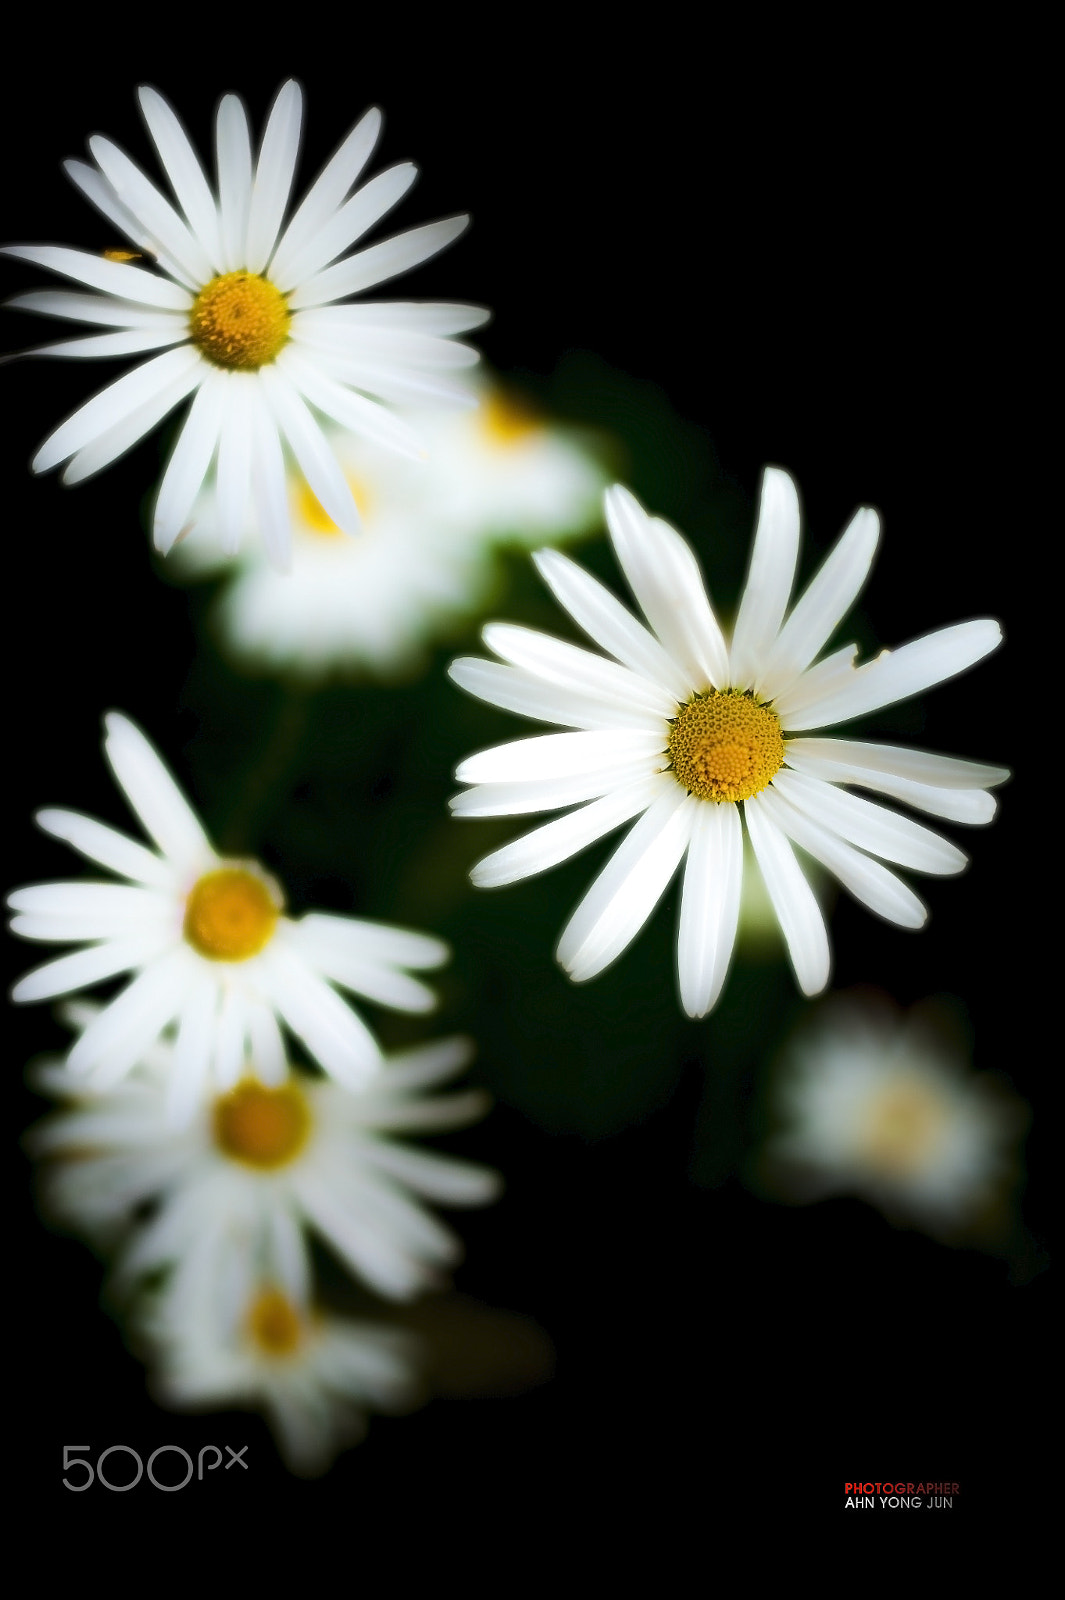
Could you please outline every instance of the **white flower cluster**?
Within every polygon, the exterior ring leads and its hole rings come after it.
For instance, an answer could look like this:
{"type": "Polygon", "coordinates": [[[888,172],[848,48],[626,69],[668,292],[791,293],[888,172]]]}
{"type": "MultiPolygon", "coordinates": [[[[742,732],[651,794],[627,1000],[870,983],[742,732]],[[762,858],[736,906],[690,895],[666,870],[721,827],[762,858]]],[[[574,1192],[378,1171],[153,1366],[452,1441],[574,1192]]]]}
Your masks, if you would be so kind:
{"type": "MultiPolygon", "coordinates": [[[[423,665],[427,644],[486,604],[500,546],[552,544],[595,527],[603,503],[614,553],[639,612],[555,548],[536,550],[538,572],[593,649],[509,623],[484,628],[492,660],[458,659],[451,677],[474,697],[556,729],[484,750],[460,763],[454,813],[467,818],[562,813],[488,855],[471,872],[478,887],[499,887],[544,871],[630,825],[564,927],[557,958],[575,982],[601,974],[634,939],[681,870],[677,968],[682,1010],[704,1018],[722,995],[737,938],[745,852],[753,859],[803,993],[816,995],[830,980],[830,937],[803,853],[878,916],[909,929],[923,924],[926,908],[898,871],[952,875],[967,859],[952,841],[882,799],[964,826],[989,823],[1005,768],[827,732],[972,668],[1001,642],[991,619],[950,625],[859,665],[856,645],[830,642],[867,581],[880,535],[878,514],[862,507],[797,599],[800,500],[787,472],[766,468],[747,580],[731,631],[718,618],[690,544],[605,474],[582,438],[545,421],[499,383],[459,381],[479,355],[457,337],[487,320],[478,306],[363,298],[451,244],[467,223],[461,216],[364,242],[410,187],[416,168],[403,162],[363,181],[382,123],[368,110],[295,206],[291,205],[304,103],[291,81],[276,96],[256,155],[242,102],[227,94],[217,108],[214,186],[170,104],[151,88],[137,96],[169,193],[105,136],[89,140],[91,160],[67,162],[69,178],[132,247],[99,255],[57,246],[14,245],[5,252],[80,286],[20,293],[13,305],[98,330],[39,348],[41,356],[140,358],[53,430],[32,463],[75,484],[106,467],[187,402],[153,505],[153,542],[181,575],[218,578],[214,622],[235,662],[314,682],[341,671],[400,677],[423,665]]],[[[157,1391],[170,1402],[248,1403],[266,1408],[293,1471],[318,1473],[362,1428],[366,1407],[402,1407],[416,1390],[416,1355],[394,1327],[344,1322],[317,1305],[310,1240],[318,1239],[377,1297],[402,1301],[442,1282],[459,1245],[426,1204],[480,1205],[498,1192],[495,1172],[390,1137],[462,1127],[486,1109],[476,1092],[436,1093],[470,1058],[464,1038],[387,1055],[350,997],[405,1013],[427,1012],[437,998],[420,975],[447,960],[447,946],[425,933],[331,914],[288,914],[282,885],[256,861],[220,856],[154,747],[126,716],[108,714],[104,752],[146,839],[69,810],[43,810],[37,821],[109,877],[23,887],[9,896],[17,935],[69,948],[20,979],[12,998],[40,1002],[118,981],[106,1003],[67,1005],[76,1038],[67,1057],[36,1068],[35,1086],[65,1104],[31,1135],[51,1213],[106,1251],[154,1355],[157,1391]]],[[[789,1150],[854,1188],[879,1164],[881,1189],[937,1210],[980,1186],[995,1143],[966,1095],[897,1041],[879,1054],[832,1047],[796,1092],[789,1150]]]]}

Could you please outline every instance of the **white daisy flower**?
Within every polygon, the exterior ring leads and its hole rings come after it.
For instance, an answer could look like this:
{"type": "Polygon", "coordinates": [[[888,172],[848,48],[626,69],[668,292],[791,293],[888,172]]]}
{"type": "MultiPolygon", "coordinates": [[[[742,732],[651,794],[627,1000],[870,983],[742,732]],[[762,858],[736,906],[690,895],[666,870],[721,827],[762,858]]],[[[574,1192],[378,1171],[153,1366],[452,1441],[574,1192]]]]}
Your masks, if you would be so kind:
{"type": "Polygon", "coordinates": [[[776,1101],[788,1126],[766,1148],[780,1182],[794,1200],[811,1200],[835,1193],[858,1194],[889,1212],[938,1232],[953,1230],[986,1207],[1007,1178],[1021,1121],[1019,1105],[979,1075],[973,1075],[921,1013],[900,1014],[886,1003],[847,996],[828,1002],[786,1053],[779,1070],[776,1101]]]}
{"type": "Polygon", "coordinates": [[[349,533],[358,529],[356,502],[314,413],[321,413],[382,447],[418,458],[423,447],[408,425],[388,408],[394,404],[467,404],[471,398],[452,373],[478,360],[475,350],[451,338],[486,321],[485,311],[465,305],[349,300],[427,260],[453,241],[469,222],[464,215],[415,228],[344,255],[402,199],[417,173],[412,163],[399,163],[354,189],[373,152],[383,119],[375,108],[364,114],[286,222],[302,122],[302,90],[289,80],[275,97],[256,161],[241,100],[230,93],[219,104],[216,122],[217,193],[212,191],[188,136],[168,102],[151,87],[138,90],[140,109],[177,204],[171,202],[112,140],[96,135],[88,143],[94,162],[68,161],[66,172],[91,203],[159,269],[58,246],[10,245],[5,252],[70,278],[93,292],[31,291],[9,302],[21,308],[114,330],[42,347],[38,354],[91,358],[157,352],[93,397],[50,434],[31,463],[38,473],[67,462],[62,481],[76,484],[126,452],[182,401],[194,397],[158,490],[153,523],[154,543],[166,553],[181,535],[200,487],[217,457],[217,513],[224,539],[235,549],[252,504],[272,561],[288,565],[290,537],[283,445],[287,446],[330,517],[349,533]]]}
{"type": "Polygon", "coordinates": [[[153,1298],[141,1316],[137,1331],[151,1370],[150,1387],[161,1404],[180,1409],[224,1409],[234,1406],[264,1411],[287,1467],[297,1475],[312,1477],[326,1471],[338,1451],[360,1441],[366,1429],[366,1410],[406,1411],[420,1399],[419,1344],[406,1333],[383,1324],[354,1321],[302,1306],[257,1270],[240,1251],[234,1249],[225,1274],[226,1295],[221,1302],[170,1288],[153,1298]]]}
{"type": "MultiPolygon", "coordinates": [[[[409,1147],[388,1137],[393,1131],[433,1132],[465,1125],[485,1113],[488,1098],[474,1091],[440,1096],[427,1091],[461,1071],[471,1057],[471,1043],[459,1037],[393,1055],[366,1088],[356,1092],[288,1067],[281,1082],[269,1087],[254,1074],[252,1062],[232,1090],[202,1093],[185,1128],[174,1129],[167,1101],[175,1072],[173,1043],[160,1039],[122,1083],[104,1093],[88,1093],[83,1079],[65,1064],[43,1063],[34,1074],[34,1087],[75,1104],[39,1124],[29,1139],[34,1155],[59,1158],[45,1172],[46,1203],[59,1220],[105,1247],[124,1237],[118,1264],[120,1278],[131,1281],[164,1266],[173,1267],[177,1286],[220,1282],[230,1248],[237,1243],[293,1300],[306,1305],[312,1281],[307,1229],[325,1238],[350,1269],[381,1295],[402,1300],[442,1282],[442,1273],[460,1257],[460,1241],[419,1202],[426,1200],[458,1206],[483,1204],[499,1194],[499,1177],[491,1170],[453,1157],[409,1147]],[[154,1202],[151,1217],[133,1226],[146,1202],[154,1202]]],[[[69,1007],[69,1019],[81,1029],[93,1025],[97,1007],[69,1007]]]]}
{"type": "Polygon", "coordinates": [[[366,1025],[336,991],[334,984],[394,1009],[422,1012],[436,1004],[433,992],[402,969],[436,968],[449,956],[446,944],[423,934],[343,916],[310,914],[296,920],[284,916],[281,887],[254,862],[221,859],[154,748],[128,718],[112,712],[105,719],[105,753],[120,786],[157,850],[78,813],[51,808],[37,814],[38,825],[128,882],[58,882],[27,887],[11,894],[12,931],[30,939],[87,945],[31,971],[15,985],[11,998],[24,1003],[73,993],[124,972],[137,974],[85,1029],[69,1054],[70,1069],[103,1090],[121,1080],[170,1022],[178,1024],[170,1082],[170,1113],[178,1122],[188,1118],[210,1079],[223,1091],[237,1085],[249,1049],[262,1082],[275,1087],[285,1079],[286,1063],[280,1023],[296,1035],[325,1070],[347,1087],[360,1089],[380,1067],[381,1051],[366,1025]]]}
{"type": "Polygon", "coordinates": [[[643,926],[686,855],[677,946],[681,1003],[692,1018],[707,1014],[721,993],[735,939],[743,863],[741,813],[802,990],[813,995],[827,984],[831,954],[823,915],[791,848],[794,843],[825,867],[857,899],[888,920],[918,928],[928,915],[918,896],[876,857],[927,873],[957,873],[967,857],[938,833],[842,787],[869,788],[932,814],[971,824],[990,822],[996,803],[985,790],[1007,778],[1007,770],[915,750],[845,739],[801,736],[919,693],[973,665],[1001,642],[997,621],[973,620],[937,631],[856,667],[854,644],[816,659],[866,581],[879,535],[877,514],[861,508],[789,614],[788,607],[800,544],[796,485],[783,470],[766,468],[751,566],[729,645],[712,609],[692,550],[670,526],[646,514],[628,491],[616,485],[605,498],[614,551],[648,623],[638,622],[606,588],[556,550],[535,556],[541,575],[576,622],[612,659],[521,627],[492,623],[483,637],[504,663],[462,658],[450,670],[462,688],[500,707],[573,730],[499,745],[463,761],[455,776],[474,787],[451,802],[459,816],[511,815],[587,803],[490,854],[470,874],[482,888],[507,884],[556,865],[633,818],[639,819],[582,900],[562,934],[557,958],[577,982],[592,978],[616,959],[643,926]]]}

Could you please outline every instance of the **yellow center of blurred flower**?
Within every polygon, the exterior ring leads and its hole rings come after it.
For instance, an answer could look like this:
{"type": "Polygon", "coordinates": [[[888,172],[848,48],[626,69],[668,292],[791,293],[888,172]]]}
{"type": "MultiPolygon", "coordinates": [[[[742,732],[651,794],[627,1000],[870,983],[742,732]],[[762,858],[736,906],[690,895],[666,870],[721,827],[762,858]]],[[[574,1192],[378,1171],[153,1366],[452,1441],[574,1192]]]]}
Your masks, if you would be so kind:
{"type": "Polygon", "coordinates": [[[495,390],[482,402],[479,412],[479,418],[483,429],[490,443],[498,447],[506,448],[523,441],[540,431],[542,424],[540,418],[529,405],[519,398],[495,390]]]}
{"type": "Polygon", "coordinates": [[[861,1141],[861,1153],[871,1168],[888,1177],[905,1177],[919,1170],[930,1157],[947,1119],[947,1113],[939,1098],[919,1081],[897,1083],[879,1095],[869,1109],[861,1141]]]}
{"type": "Polygon", "coordinates": [[[214,1137],[217,1147],[230,1158],[261,1170],[275,1169],[292,1161],[305,1145],[311,1128],[311,1114],[305,1095],[294,1082],[272,1089],[252,1079],[246,1079],[214,1103],[214,1137]]]}
{"type": "Polygon", "coordinates": [[[299,1312],[282,1292],[275,1288],[269,1288],[260,1292],[253,1303],[247,1316],[247,1331],[252,1342],[260,1352],[270,1356],[290,1356],[298,1350],[303,1338],[304,1328],[299,1312]]]}
{"type": "Polygon", "coordinates": [[[199,954],[217,961],[243,961],[260,952],[268,943],[275,930],[281,903],[276,886],[254,867],[223,867],[200,877],[187,897],[183,929],[185,938],[199,954]]]}
{"type": "Polygon", "coordinates": [[[704,800],[739,802],[764,790],[784,762],[784,745],[779,719],[770,709],[757,703],[749,693],[733,689],[707,692],[682,707],[671,726],[668,747],[677,781],[689,792],[704,800]]]}
{"type": "Polygon", "coordinates": [[[284,297],[268,280],[245,271],[235,271],[213,278],[198,294],[190,314],[190,329],[193,341],[212,364],[228,369],[255,370],[274,360],[287,340],[290,316],[284,297]]]}
{"type": "MultiPolygon", "coordinates": [[[[322,538],[347,538],[346,534],[337,525],[325,510],[309,485],[301,479],[295,498],[294,520],[303,531],[322,538]]],[[[364,524],[369,517],[373,502],[373,494],[363,480],[348,472],[346,479],[364,524]]]]}

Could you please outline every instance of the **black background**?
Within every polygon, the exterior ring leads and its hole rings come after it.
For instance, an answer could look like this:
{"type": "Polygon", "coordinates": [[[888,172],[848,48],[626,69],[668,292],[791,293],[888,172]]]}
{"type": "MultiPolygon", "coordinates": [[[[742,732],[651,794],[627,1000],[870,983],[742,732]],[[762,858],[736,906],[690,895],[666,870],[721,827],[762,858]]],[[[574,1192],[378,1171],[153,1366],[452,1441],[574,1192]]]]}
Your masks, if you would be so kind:
{"type": "MultiPolygon", "coordinates": [[[[150,81],[173,100],[202,151],[218,94],[238,88],[257,128],[282,77],[297,75],[308,91],[303,183],[368,103],[387,111],[377,163],[413,156],[423,172],[401,222],[472,210],[469,236],[410,280],[410,293],[491,304],[496,318],[479,341],[492,363],[546,391],[560,361],[601,376],[608,411],[613,369],[661,390],[676,413],[709,436],[722,480],[753,505],[761,464],[777,461],[797,477],[812,547],[822,550],[859,502],[880,507],[886,532],[866,611],[883,643],[977,614],[1003,618],[1007,649],[887,727],[933,749],[1011,764],[1018,771],[994,828],[965,837],[975,862],[963,880],[925,882],[934,918],[920,937],[865,920],[854,955],[846,934],[865,914],[841,902],[833,928],[838,986],[873,980],[907,1004],[936,991],[959,997],[980,1067],[1002,1071],[1035,1109],[1024,1216],[1034,1241],[1019,1286],[1002,1260],[895,1230],[854,1201],[797,1211],[759,1203],[734,1180],[696,1183],[690,1168],[705,1067],[693,1062],[671,1098],[633,1127],[597,1140],[545,1132],[505,1106],[458,1145],[505,1170],[509,1194],[494,1211],[464,1217],[463,1293],[528,1316],[547,1330],[558,1354],[555,1380],[513,1399],[439,1400],[410,1418],[375,1421],[369,1441],[313,1486],[286,1477],[255,1418],[175,1419],[154,1409],[112,1323],[94,1310],[101,1270],[86,1250],[40,1229],[18,1154],[20,1390],[30,1409],[23,1456],[30,1499],[57,1521],[88,1514],[128,1528],[147,1517],[291,1504],[374,1540],[440,1513],[452,1518],[457,1566],[503,1521],[529,1546],[572,1522],[590,1552],[639,1537],[734,1540],[748,1511],[770,1527],[787,1512],[842,1539],[855,1531],[840,1509],[844,1479],[957,1479],[964,1491],[939,1536],[981,1543],[1022,1515],[1031,1434],[1042,1408],[1045,1278],[1040,1262],[1049,1138],[1040,1108],[1047,1049],[1036,1026],[1052,934],[1029,909],[1045,899],[1048,825],[1029,763],[1028,729],[1049,717],[1032,661],[1046,522],[1032,385],[1041,352],[1031,156],[1035,143],[1020,42],[903,37],[874,22],[863,36],[690,34],[668,20],[638,36],[591,38],[572,18],[534,12],[491,23],[294,23],[286,45],[260,50],[222,32],[211,49],[141,41],[84,69],[89,39],[57,38],[3,104],[5,238],[104,247],[88,209],[58,169],[92,131],[105,131],[150,166],[132,91],[150,81]],[[252,1441],[253,1466],[165,1498],[143,1484],[127,1497],[60,1487],[63,1443],[203,1444],[252,1441]],[[692,1494],[697,1520],[656,1522],[653,1490],[692,1494]]],[[[88,391],[82,366],[23,362],[0,371],[7,562],[9,882],[64,875],[70,856],[35,833],[30,814],[46,802],[121,821],[99,751],[100,713],[119,705],[146,727],[193,791],[181,754],[198,729],[185,689],[195,642],[182,592],[159,584],[133,512],[159,471],[154,442],[72,492],[26,471],[36,444],[88,391]]],[[[22,1062],[62,1038],[42,1007],[15,1014],[8,1057],[14,1090],[22,1062]]],[[[712,533],[668,500],[672,438],[663,438],[660,480],[642,491],[712,552],[712,533]]],[[[11,315],[3,341],[12,350],[45,336],[42,325],[11,315]]],[[[1,269],[12,293],[47,278],[12,262],[1,269]]],[[[12,977],[27,965],[25,947],[8,950],[12,977]]]]}

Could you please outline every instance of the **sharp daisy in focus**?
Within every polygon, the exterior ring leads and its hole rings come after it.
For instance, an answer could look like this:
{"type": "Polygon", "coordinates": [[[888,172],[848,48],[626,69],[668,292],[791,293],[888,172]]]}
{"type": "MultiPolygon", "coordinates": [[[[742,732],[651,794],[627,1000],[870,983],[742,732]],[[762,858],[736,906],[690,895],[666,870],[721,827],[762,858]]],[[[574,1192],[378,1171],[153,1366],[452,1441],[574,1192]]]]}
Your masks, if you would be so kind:
{"type": "MultiPolygon", "coordinates": [[[[353,1091],[289,1066],[282,1081],[269,1087],[255,1075],[250,1062],[234,1089],[201,1093],[187,1126],[174,1128],[167,1105],[174,1068],[173,1042],[158,1040],[121,1084],[97,1094],[67,1064],[41,1063],[32,1080],[38,1090],[72,1103],[37,1126],[30,1138],[34,1155],[48,1158],[43,1185],[48,1210],[58,1221],[106,1249],[118,1244],[117,1275],[130,1284],[162,1268],[172,1269],[175,1294],[220,1303],[224,1295],[225,1262],[237,1245],[300,1307],[308,1304],[312,1279],[308,1229],[327,1241],[354,1274],[384,1297],[404,1300],[425,1289],[438,1288],[461,1253],[459,1241],[420,1202],[462,1206],[483,1204],[499,1194],[499,1176],[488,1168],[391,1140],[390,1132],[439,1132],[467,1124],[487,1111],[487,1097],[475,1091],[434,1095],[435,1086],[462,1071],[472,1054],[469,1040],[441,1040],[391,1057],[362,1091],[353,1091]],[[155,1205],[147,1221],[142,1211],[149,1200],[155,1205]]],[[[99,1010],[84,1004],[68,1008],[69,1019],[79,1030],[92,1025],[99,1010]]]]}
{"type": "Polygon", "coordinates": [[[232,93],[220,100],[216,121],[217,190],[212,190],[180,120],[164,97],[148,86],[137,92],[141,112],[174,196],[168,199],[117,145],[99,134],[88,141],[93,161],[67,161],[67,175],[134,250],[100,255],[59,246],[14,245],[5,252],[83,285],[79,291],[37,290],[14,296],[11,306],[110,330],[41,347],[33,353],[54,357],[103,358],[146,354],[143,362],[93,396],[48,436],[31,463],[41,473],[66,462],[62,481],[77,484],[113,462],[191,395],[191,404],[159,486],[153,517],[154,544],[166,553],[187,529],[194,502],[213,465],[217,519],[226,548],[236,549],[250,519],[256,522],[271,562],[284,569],[291,559],[285,446],[329,517],[348,534],[359,528],[357,505],[316,413],[388,450],[419,458],[423,444],[392,406],[472,404],[475,396],[454,378],[457,370],[477,362],[477,351],[451,337],[484,323],[487,312],[468,305],[351,299],[421,264],[456,239],[469,221],[464,215],[424,225],[347,254],[405,195],[417,173],[412,163],[398,163],[356,188],[380,135],[381,113],[373,108],[356,124],[287,220],[302,125],[302,91],[289,80],[275,98],[256,159],[243,103],[232,93]]]}
{"type": "Polygon", "coordinates": [[[407,971],[437,967],[449,957],[446,944],[421,933],[338,915],[309,914],[297,920],[284,916],[281,888],[255,861],[221,859],[158,754],[135,725],[117,712],[106,716],[104,749],[117,781],[156,848],[151,849],[106,825],[68,809],[38,812],[38,824],[125,883],[82,881],[39,884],[11,893],[12,931],[31,940],[86,945],[35,969],[16,984],[11,998],[25,1003],[72,993],[127,972],[136,976],[82,1032],[69,1055],[69,1067],[100,1090],[120,1081],[171,1022],[178,1025],[168,1088],[170,1116],[186,1122],[209,1081],[222,1091],[236,1087],[249,1055],[262,1082],[278,1087],[287,1073],[282,1022],[327,1072],[349,1088],[361,1088],[381,1066],[381,1050],[369,1029],[333,984],[400,1011],[426,1012],[436,1004],[434,992],[407,971]]]}
{"type": "Polygon", "coordinates": [[[866,581],[878,542],[879,520],[873,509],[861,508],[789,611],[801,535],[797,490],[786,471],[765,469],[750,568],[729,642],[712,608],[694,554],[683,538],[618,485],[606,492],[606,514],[614,552],[647,622],[641,622],[604,586],[557,550],[533,558],[557,599],[605,656],[519,626],[491,624],[483,639],[502,660],[460,659],[450,669],[459,686],[496,706],[570,730],[498,745],[462,762],[455,776],[472,787],[451,801],[455,813],[469,818],[577,808],[488,855],[471,872],[477,885],[494,888],[551,868],[634,819],[638,819],[576,909],[561,936],[557,957],[576,982],[594,977],[614,961],[640,931],[684,860],[678,939],[680,1003],[692,1018],[708,1014],[721,994],[736,936],[743,861],[742,816],[801,990],[816,995],[830,978],[830,944],[823,914],[795,855],[797,844],[868,908],[903,927],[920,928],[928,913],[916,893],[883,862],[930,874],[957,873],[968,859],[959,848],[928,827],[849,790],[863,788],[956,823],[987,824],[997,808],[987,789],[1007,779],[1007,769],[907,748],[815,734],[926,690],[976,664],[1002,641],[998,622],[982,618],[946,627],[856,666],[856,645],[821,654],[866,581]]]}

